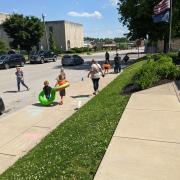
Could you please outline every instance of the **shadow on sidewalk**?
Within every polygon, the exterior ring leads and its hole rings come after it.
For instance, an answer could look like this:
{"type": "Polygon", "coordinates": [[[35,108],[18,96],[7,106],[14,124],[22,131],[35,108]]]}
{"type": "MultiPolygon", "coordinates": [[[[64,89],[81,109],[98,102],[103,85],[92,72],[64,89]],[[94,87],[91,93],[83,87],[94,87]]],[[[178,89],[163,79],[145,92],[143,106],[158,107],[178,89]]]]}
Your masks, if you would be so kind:
{"type": "Polygon", "coordinates": [[[176,86],[178,89],[179,91],[180,89],[180,80],[176,81],[175,82],[176,86]]]}
{"type": "Polygon", "coordinates": [[[6,91],[2,93],[17,93],[26,92],[28,90],[15,91],[16,90],[12,91],[6,91]]]}
{"type": "Polygon", "coordinates": [[[47,106],[45,106],[39,103],[32,104],[33,106],[40,107],[46,107],[44,108],[49,107],[53,107],[58,105],[58,102],[53,102],[53,103],[47,106]]]}
{"type": "Polygon", "coordinates": [[[75,96],[70,96],[75,99],[78,98],[87,98],[91,96],[92,95],[79,95],[75,96]]]}
{"type": "Polygon", "coordinates": [[[5,93],[17,93],[19,91],[4,91],[6,92],[2,92],[5,93]]]}

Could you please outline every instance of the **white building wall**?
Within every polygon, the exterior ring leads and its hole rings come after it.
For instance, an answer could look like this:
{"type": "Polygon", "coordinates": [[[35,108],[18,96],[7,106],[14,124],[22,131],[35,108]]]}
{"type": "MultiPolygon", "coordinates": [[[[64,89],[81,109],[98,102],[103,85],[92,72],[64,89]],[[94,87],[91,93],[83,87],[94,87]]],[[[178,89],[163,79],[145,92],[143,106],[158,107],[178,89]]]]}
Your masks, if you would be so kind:
{"type": "Polygon", "coordinates": [[[78,47],[77,48],[83,47],[84,45],[84,41],[83,26],[79,24],[69,22],[65,22],[65,33],[66,45],[66,49],[78,47]],[[69,45],[68,41],[69,43],[70,41],[70,47],[69,45]]]}

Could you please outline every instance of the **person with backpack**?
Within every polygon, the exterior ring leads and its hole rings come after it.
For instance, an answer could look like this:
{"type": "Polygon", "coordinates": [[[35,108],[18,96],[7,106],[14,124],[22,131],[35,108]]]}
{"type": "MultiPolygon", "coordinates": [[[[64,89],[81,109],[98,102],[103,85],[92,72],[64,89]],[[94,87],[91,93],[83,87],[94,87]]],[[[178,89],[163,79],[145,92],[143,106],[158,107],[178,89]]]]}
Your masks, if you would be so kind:
{"type": "Polygon", "coordinates": [[[128,54],[126,54],[123,59],[123,60],[125,63],[125,64],[129,61],[129,57],[128,54]]]}
{"type": "Polygon", "coordinates": [[[94,91],[93,94],[96,95],[98,91],[99,85],[99,81],[101,76],[105,77],[104,76],[101,66],[99,65],[101,64],[98,64],[93,58],[91,68],[89,73],[88,74],[88,78],[91,77],[93,84],[94,91]]]}
{"type": "Polygon", "coordinates": [[[116,73],[120,73],[121,71],[121,56],[120,58],[118,53],[117,53],[114,59],[114,72],[116,73]]]}

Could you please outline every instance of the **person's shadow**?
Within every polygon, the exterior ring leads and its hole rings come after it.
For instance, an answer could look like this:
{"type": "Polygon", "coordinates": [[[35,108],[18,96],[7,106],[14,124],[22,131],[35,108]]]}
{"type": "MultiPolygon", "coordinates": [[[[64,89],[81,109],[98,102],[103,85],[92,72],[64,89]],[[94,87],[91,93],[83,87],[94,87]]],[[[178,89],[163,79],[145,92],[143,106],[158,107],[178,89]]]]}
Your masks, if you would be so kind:
{"type": "Polygon", "coordinates": [[[2,92],[5,93],[17,93],[19,91],[4,91],[6,92],[2,92]]]}
{"type": "Polygon", "coordinates": [[[28,90],[23,90],[19,91],[6,91],[2,93],[8,93],[6,94],[10,93],[9,94],[13,93],[24,92],[28,90]]]}
{"type": "Polygon", "coordinates": [[[89,95],[79,95],[75,96],[70,96],[75,99],[78,98],[87,98],[91,96],[89,95]]]}

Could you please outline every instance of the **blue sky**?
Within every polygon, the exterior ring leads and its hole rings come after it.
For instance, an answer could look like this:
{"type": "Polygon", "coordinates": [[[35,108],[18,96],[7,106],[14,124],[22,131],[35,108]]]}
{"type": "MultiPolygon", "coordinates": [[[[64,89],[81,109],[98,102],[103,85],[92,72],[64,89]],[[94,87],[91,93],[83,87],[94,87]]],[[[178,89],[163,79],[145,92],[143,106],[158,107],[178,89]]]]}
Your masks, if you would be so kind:
{"type": "Polygon", "coordinates": [[[75,22],[83,24],[84,28],[84,32],[85,36],[94,37],[121,37],[127,32],[127,28],[122,26],[119,22],[118,19],[117,4],[116,6],[117,0],[0,0],[0,12],[13,13],[11,12],[22,13],[28,15],[32,15],[36,16],[41,17],[42,11],[46,16],[46,20],[66,20],[75,22]]]}

